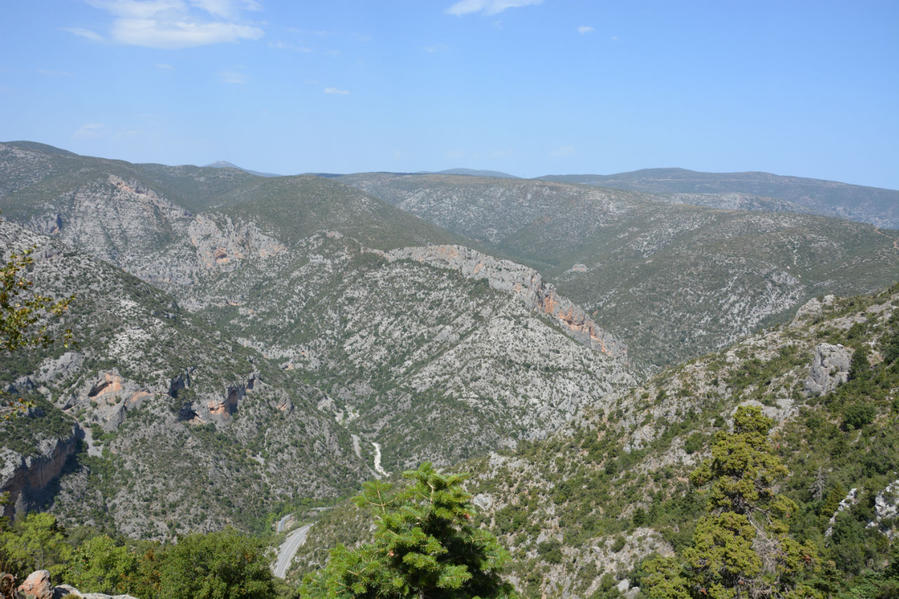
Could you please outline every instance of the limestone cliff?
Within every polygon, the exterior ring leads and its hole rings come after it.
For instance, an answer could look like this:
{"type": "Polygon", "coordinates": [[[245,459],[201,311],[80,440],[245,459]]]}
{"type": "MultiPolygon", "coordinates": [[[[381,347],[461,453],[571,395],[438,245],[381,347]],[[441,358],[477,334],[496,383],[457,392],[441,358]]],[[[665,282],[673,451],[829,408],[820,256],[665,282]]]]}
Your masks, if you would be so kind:
{"type": "Polygon", "coordinates": [[[34,449],[34,453],[24,455],[4,447],[0,451],[0,493],[8,493],[8,501],[3,507],[2,515],[10,518],[22,513],[48,499],[47,494],[49,488],[58,478],[77,449],[79,439],[81,432],[77,425],[73,425],[68,435],[61,438],[45,438],[34,449]]]}
{"type": "Polygon", "coordinates": [[[567,334],[591,348],[619,358],[626,359],[626,346],[614,337],[600,328],[582,308],[567,298],[559,295],[554,285],[545,281],[540,273],[533,269],[511,261],[499,259],[458,244],[395,249],[385,254],[389,261],[408,259],[438,267],[454,269],[469,278],[486,280],[491,288],[513,295],[529,308],[552,318],[567,334]]]}

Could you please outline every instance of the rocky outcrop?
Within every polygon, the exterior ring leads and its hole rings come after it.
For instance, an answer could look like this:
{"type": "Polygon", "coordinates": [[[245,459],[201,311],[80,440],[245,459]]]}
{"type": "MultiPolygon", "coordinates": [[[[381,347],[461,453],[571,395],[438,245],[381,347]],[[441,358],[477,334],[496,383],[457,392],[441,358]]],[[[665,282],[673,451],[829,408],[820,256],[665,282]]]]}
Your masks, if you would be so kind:
{"type": "Polygon", "coordinates": [[[187,228],[187,235],[191,244],[196,250],[201,265],[207,269],[229,270],[233,268],[242,260],[252,257],[266,258],[286,252],[286,247],[274,238],[265,234],[253,223],[234,223],[230,217],[221,217],[219,222],[205,215],[199,215],[192,220],[187,228]]]}
{"type": "Polygon", "coordinates": [[[189,389],[191,385],[191,374],[195,371],[195,367],[188,367],[170,380],[169,384],[168,395],[173,398],[177,398],[180,391],[184,389],[189,389]]]}
{"type": "Polygon", "coordinates": [[[147,388],[121,376],[116,368],[109,371],[102,372],[85,384],[80,392],[67,403],[65,407],[70,408],[76,405],[85,406],[89,403],[92,408],[92,421],[100,424],[107,432],[117,430],[124,421],[129,410],[137,409],[149,398],[153,395],[147,388]]]}
{"type": "Polygon", "coordinates": [[[67,597],[70,599],[138,599],[135,597],[127,594],[117,595],[110,595],[102,593],[82,593],[77,589],[69,585],[64,584],[54,587],[54,599],[63,599],[67,597]]]}
{"type": "Polygon", "coordinates": [[[174,203],[144,183],[134,179],[108,174],[81,185],[69,192],[46,201],[39,212],[27,221],[27,226],[34,231],[57,238],[67,244],[85,249],[90,253],[114,264],[148,282],[170,289],[193,286],[205,273],[231,270],[247,259],[263,259],[285,252],[286,246],[262,232],[255,223],[237,222],[226,216],[195,215],[174,203]]]}
{"type": "Polygon", "coordinates": [[[11,517],[28,510],[30,506],[41,501],[52,483],[57,479],[76,450],[81,430],[74,424],[70,435],[56,439],[45,439],[37,445],[37,454],[24,456],[7,448],[0,450],[0,493],[8,493],[8,502],[3,508],[2,516],[11,517]]]}
{"type": "Polygon", "coordinates": [[[536,270],[508,260],[501,260],[463,246],[451,245],[438,245],[434,246],[401,248],[383,254],[389,261],[412,260],[440,268],[448,268],[458,271],[468,278],[486,280],[491,288],[507,293],[518,299],[531,309],[551,317],[567,335],[592,348],[615,357],[626,358],[626,346],[597,325],[584,310],[569,299],[558,294],[554,286],[544,281],[542,276],[536,270]]]}
{"type": "Polygon", "coordinates": [[[825,532],[825,536],[830,537],[833,531],[833,527],[836,522],[836,519],[840,513],[853,507],[858,501],[858,488],[852,488],[840,502],[828,522],[828,527],[825,532]]]}
{"type": "MultiPolygon", "coordinates": [[[[258,373],[253,372],[244,382],[227,385],[221,395],[202,393],[192,399],[185,399],[180,408],[178,419],[184,421],[190,421],[196,424],[212,421],[219,423],[227,423],[238,410],[239,405],[252,390],[261,382],[258,373]]],[[[191,366],[169,380],[168,395],[176,400],[183,395],[182,391],[191,387],[192,376],[196,369],[191,366]]]]}
{"type": "Polygon", "coordinates": [[[237,410],[239,404],[244,398],[248,387],[244,384],[238,385],[231,385],[226,388],[223,399],[213,399],[205,401],[205,415],[217,422],[227,422],[237,410]]]}
{"type": "Polygon", "coordinates": [[[791,329],[807,325],[808,321],[818,319],[823,316],[825,308],[833,305],[835,298],[833,295],[827,295],[821,300],[813,298],[801,306],[797,311],[790,325],[791,329]]]}
{"type": "Polygon", "coordinates": [[[843,345],[834,345],[827,343],[820,343],[815,348],[814,356],[804,388],[809,395],[818,396],[831,392],[838,386],[848,381],[851,354],[843,345]]]}
{"type": "Polygon", "coordinates": [[[54,587],[51,583],[49,570],[38,570],[30,574],[17,590],[27,599],[62,599],[67,597],[71,599],[137,599],[130,595],[110,595],[102,593],[82,593],[77,589],[69,585],[63,584],[54,587]]]}
{"type": "Polygon", "coordinates": [[[40,570],[32,572],[18,588],[17,590],[28,599],[54,599],[54,590],[50,582],[50,573],[46,570],[40,570]]]}
{"type": "Polygon", "coordinates": [[[878,527],[891,541],[899,537],[899,532],[897,532],[897,526],[899,526],[899,478],[891,483],[875,496],[875,519],[867,525],[870,528],[878,527]]]}

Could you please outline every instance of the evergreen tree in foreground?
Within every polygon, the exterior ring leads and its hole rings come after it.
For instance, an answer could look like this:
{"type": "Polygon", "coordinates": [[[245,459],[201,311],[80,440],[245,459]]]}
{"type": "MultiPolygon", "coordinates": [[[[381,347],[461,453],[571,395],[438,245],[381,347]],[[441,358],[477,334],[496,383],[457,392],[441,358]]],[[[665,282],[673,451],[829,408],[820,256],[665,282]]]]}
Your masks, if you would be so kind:
{"type": "Polygon", "coordinates": [[[787,474],[787,470],[768,443],[767,434],[773,423],[755,406],[741,406],[734,415],[734,433],[719,433],[712,448],[712,457],[692,473],[691,480],[697,486],[709,486],[708,513],[697,522],[692,545],[677,557],[651,559],[644,563],[642,587],[651,599],[729,599],[750,598],[795,599],[821,597],[803,581],[820,568],[819,559],[812,543],[801,544],[790,537],[787,522],[798,508],[793,501],[775,491],[774,483],[787,474]]]}
{"type": "Polygon", "coordinates": [[[426,599],[515,598],[512,586],[502,580],[499,571],[508,556],[491,533],[473,526],[471,497],[461,489],[462,475],[441,475],[428,462],[417,469],[403,474],[414,482],[407,488],[394,494],[389,484],[378,481],[366,483],[362,494],[354,499],[358,506],[372,509],[377,519],[374,541],[353,550],[340,545],[332,550],[326,569],[306,578],[300,591],[303,598],[373,598],[396,599],[413,598],[426,599]]]}

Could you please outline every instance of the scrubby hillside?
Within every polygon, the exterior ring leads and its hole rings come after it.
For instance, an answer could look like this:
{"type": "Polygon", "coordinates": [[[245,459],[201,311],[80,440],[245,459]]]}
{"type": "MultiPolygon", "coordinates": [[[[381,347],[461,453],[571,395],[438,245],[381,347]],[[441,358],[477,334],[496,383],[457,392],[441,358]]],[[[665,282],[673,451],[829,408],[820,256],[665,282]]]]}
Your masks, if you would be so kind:
{"type": "Polygon", "coordinates": [[[899,229],[899,191],[895,190],[854,185],[834,181],[777,175],[761,172],[715,173],[701,172],[675,168],[659,168],[608,175],[560,175],[543,177],[547,180],[595,185],[603,187],[676,196],[687,203],[723,207],[736,195],[743,196],[744,200],[756,203],[755,209],[797,211],[850,219],[892,229],[899,229]]]}
{"type": "MultiPolygon", "coordinates": [[[[68,323],[80,345],[76,351],[17,354],[4,361],[0,378],[11,390],[32,395],[55,420],[37,461],[24,459],[19,448],[8,454],[6,486],[23,485],[10,481],[36,476],[42,483],[22,494],[19,509],[47,507],[71,522],[99,522],[101,512],[111,527],[131,535],[160,537],[173,531],[209,530],[230,522],[251,529],[287,505],[333,500],[366,478],[428,459],[445,464],[555,432],[585,409],[633,383],[625,346],[532,270],[452,243],[459,238],[345,185],[313,177],[257,179],[226,194],[225,208],[195,213],[166,196],[136,165],[80,157],[29,145],[5,144],[7,174],[18,190],[2,199],[23,208],[13,214],[26,229],[3,222],[3,251],[36,245],[35,284],[44,294],[76,295],[68,323]],[[45,160],[63,172],[72,160],[91,177],[70,179],[71,189],[51,196],[23,173],[45,160]],[[80,435],[88,447],[79,454],[80,435]]],[[[29,439],[43,429],[39,417],[16,423],[29,439]]]]}
{"type": "MultiPolygon", "coordinates": [[[[525,596],[595,597],[616,596],[615,584],[624,579],[639,584],[639,562],[650,553],[669,554],[689,544],[696,520],[705,508],[705,497],[690,484],[687,476],[705,458],[715,432],[726,430],[737,405],[757,404],[777,422],[770,439],[791,472],[779,488],[800,506],[789,527],[793,536],[816,544],[825,564],[815,584],[830,597],[854,587],[855,596],[872,596],[882,584],[896,538],[899,454],[899,288],[873,295],[840,300],[830,296],[807,303],[791,323],[756,335],[726,349],[663,372],[580,423],[574,431],[459,466],[473,475],[469,485],[484,522],[513,553],[511,572],[525,596]]],[[[339,539],[345,542],[369,535],[364,519],[351,506],[341,506],[315,523],[297,561],[303,571],[322,561],[325,548],[339,539]]]]}
{"type": "Polygon", "coordinates": [[[423,175],[374,174],[350,175],[341,179],[416,215],[485,245],[489,250],[533,266],[566,295],[591,312],[593,319],[628,343],[634,362],[654,368],[670,365],[729,344],[760,327],[788,319],[794,309],[812,297],[828,293],[847,295],[868,292],[892,283],[899,268],[899,233],[856,223],[807,215],[721,210],[664,202],[647,194],[542,181],[423,175]]]}

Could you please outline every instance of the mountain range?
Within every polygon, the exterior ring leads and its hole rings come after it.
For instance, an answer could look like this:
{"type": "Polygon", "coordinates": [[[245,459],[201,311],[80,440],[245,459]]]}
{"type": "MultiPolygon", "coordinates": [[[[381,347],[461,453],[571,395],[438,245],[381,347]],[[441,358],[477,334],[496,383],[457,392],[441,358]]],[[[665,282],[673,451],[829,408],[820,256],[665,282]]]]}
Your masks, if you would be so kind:
{"type": "MultiPolygon", "coordinates": [[[[73,329],[77,345],[24,351],[4,357],[0,371],[3,389],[34,402],[27,415],[1,422],[0,492],[10,493],[6,514],[46,508],[68,525],[90,525],[133,537],[159,539],[231,525],[259,532],[277,515],[335,503],[369,478],[386,477],[427,460],[442,466],[465,464],[486,523],[500,530],[516,558],[516,583],[533,595],[588,596],[604,571],[618,575],[628,560],[676,547],[684,530],[671,521],[636,518],[633,513],[677,501],[698,440],[708,439],[738,402],[759,401],[794,435],[813,393],[806,382],[823,345],[858,345],[861,329],[875,358],[895,321],[893,307],[899,261],[895,192],[755,173],[717,176],[687,171],[652,170],[614,176],[522,179],[481,172],[268,176],[218,163],[207,167],[142,164],[83,156],[33,142],[0,142],[0,238],[4,256],[33,247],[34,265],[27,275],[41,294],[76,298],[55,330],[73,329]],[[854,301],[833,297],[873,294],[854,301]]],[[[338,503],[314,530],[297,567],[310,567],[331,541],[368,528],[338,503]]],[[[845,468],[833,480],[883,487],[892,470],[858,477],[845,468]]],[[[826,406],[819,417],[837,419],[843,410],[826,406]]],[[[856,456],[885,449],[865,444],[856,456]]]]}

